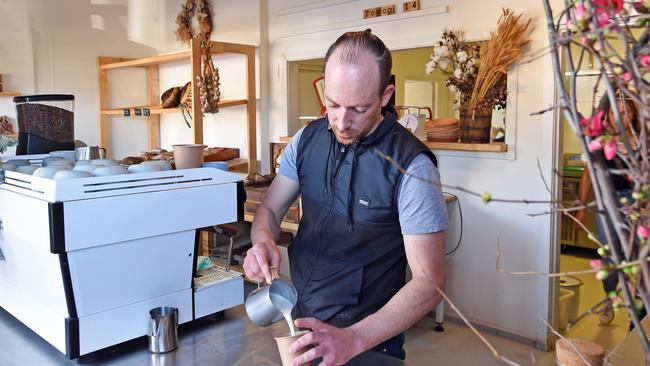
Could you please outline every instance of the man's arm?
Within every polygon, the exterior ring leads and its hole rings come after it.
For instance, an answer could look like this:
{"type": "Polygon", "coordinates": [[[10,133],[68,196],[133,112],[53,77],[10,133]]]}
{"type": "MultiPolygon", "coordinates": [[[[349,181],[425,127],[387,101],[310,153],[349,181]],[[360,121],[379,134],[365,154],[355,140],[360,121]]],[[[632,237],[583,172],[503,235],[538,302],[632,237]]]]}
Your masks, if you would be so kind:
{"type": "Polygon", "coordinates": [[[279,267],[280,261],[280,254],[275,242],[279,234],[280,224],[289,207],[297,198],[299,191],[299,184],[281,174],[277,174],[267,191],[262,202],[256,211],[251,230],[251,240],[253,247],[248,251],[243,266],[246,276],[258,282],[266,281],[270,284],[272,277],[269,266],[279,267]]]}
{"type": "Polygon", "coordinates": [[[439,232],[422,235],[404,235],[406,255],[413,277],[390,301],[377,312],[346,328],[336,328],[313,318],[297,319],[295,325],[312,329],[315,331],[300,338],[291,346],[290,350],[298,350],[310,344],[318,345],[294,360],[295,366],[319,357],[323,358],[322,366],[343,364],[355,356],[406,330],[434,308],[442,300],[437,288],[444,290],[445,278],[445,232],[439,232]]]}

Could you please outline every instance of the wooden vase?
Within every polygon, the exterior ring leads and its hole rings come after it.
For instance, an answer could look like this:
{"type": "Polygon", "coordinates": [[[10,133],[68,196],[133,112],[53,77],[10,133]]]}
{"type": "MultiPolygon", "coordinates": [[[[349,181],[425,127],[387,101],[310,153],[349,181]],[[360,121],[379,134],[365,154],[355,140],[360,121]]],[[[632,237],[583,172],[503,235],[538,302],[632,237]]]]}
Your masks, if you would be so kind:
{"type": "Polygon", "coordinates": [[[480,107],[473,110],[467,106],[461,106],[459,111],[460,113],[460,141],[464,143],[490,143],[490,137],[492,113],[492,109],[480,107]]]}

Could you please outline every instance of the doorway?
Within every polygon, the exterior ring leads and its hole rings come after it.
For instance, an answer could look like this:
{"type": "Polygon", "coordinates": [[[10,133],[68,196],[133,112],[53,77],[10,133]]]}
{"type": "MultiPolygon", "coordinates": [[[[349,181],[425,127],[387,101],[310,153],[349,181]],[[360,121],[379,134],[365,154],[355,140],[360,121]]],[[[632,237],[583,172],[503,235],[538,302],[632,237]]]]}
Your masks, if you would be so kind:
{"type": "MultiPolygon", "coordinates": [[[[594,341],[607,349],[612,349],[622,341],[629,329],[629,316],[624,306],[614,311],[607,299],[607,293],[602,282],[592,274],[580,275],[562,276],[558,282],[556,301],[557,328],[563,336],[594,341]]],[[[597,251],[599,245],[591,238],[598,238],[596,216],[592,210],[574,213],[577,221],[563,214],[560,221],[557,254],[559,254],[559,267],[556,272],[566,273],[590,269],[590,261],[601,258],[597,251]]],[[[571,129],[563,114],[558,112],[561,133],[560,141],[557,145],[561,186],[561,200],[565,207],[573,205],[577,202],[592,202],[594,198],[590,180],[585,174],[586,168],[581,158],[583,150],[581,142],[571,129]]],[[[579,111],[583,116],[591,116],[595,105],[605,89],[600,80],[596,65],[587,60],[578,72],[576,79],[576,98],[579,111]]],[[[568,83],[568,75],[564,81],[568,83]]]]}

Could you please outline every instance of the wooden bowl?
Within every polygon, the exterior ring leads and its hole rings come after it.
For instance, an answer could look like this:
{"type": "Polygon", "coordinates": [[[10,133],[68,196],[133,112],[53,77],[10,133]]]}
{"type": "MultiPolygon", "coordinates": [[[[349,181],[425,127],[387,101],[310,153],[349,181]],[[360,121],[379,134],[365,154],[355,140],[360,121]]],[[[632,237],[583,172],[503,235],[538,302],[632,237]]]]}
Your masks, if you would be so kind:
{"type": "Polygon", "coordinates": [[[435,130],[436,129],[459,128],[459,120],[454,118],[439,118],[437,119],[431,119],[425,123],[425,131],[435,130]]]}

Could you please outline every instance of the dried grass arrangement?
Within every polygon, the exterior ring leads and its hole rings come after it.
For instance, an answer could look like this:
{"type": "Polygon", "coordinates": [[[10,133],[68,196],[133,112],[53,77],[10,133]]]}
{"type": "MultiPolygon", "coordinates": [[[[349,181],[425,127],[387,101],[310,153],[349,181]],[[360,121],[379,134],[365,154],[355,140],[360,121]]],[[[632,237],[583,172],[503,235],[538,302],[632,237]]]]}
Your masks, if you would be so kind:
{"type": "Polygon", "coordinates": [[[480,63],[475,85],[471,95],[469,106],[472,111],[482,107],[491,108],[500,101],[505,101],[507,71],[521,55],[524,48],[529,42],[529,38],[531,19],[524,23],[521,19],[523,14],[515,15],[511,9],[503,9],[497,25],[496,31],[491,33],[490,39],[484,43],[481,49],[480,63]]]}
{"type": "Polygon", "coordinates": [[[207,0],[186,0],[179,13],[176,19],[177,28],[176,30],[177,38],[184,43],[189,43],[192,38],[198,38],[200,41],[201,55],[201,75],[197,76],[197,83],[199,88],[201,104],[203,113],[218,113],[218,103],[220,99],[220,80],[218,68],[215,67],[212,58],[210,38],[212,30],[212,19],[210,7],[210,2],[207,0]],[[197,35],[193,33],[191,25],[193,16],[197,16],[199,31],[197,35]]]}

